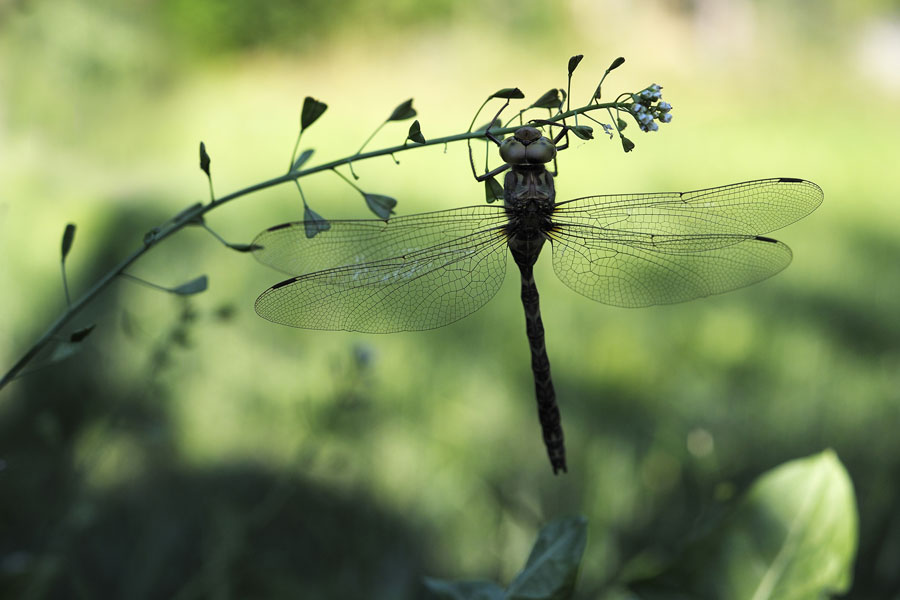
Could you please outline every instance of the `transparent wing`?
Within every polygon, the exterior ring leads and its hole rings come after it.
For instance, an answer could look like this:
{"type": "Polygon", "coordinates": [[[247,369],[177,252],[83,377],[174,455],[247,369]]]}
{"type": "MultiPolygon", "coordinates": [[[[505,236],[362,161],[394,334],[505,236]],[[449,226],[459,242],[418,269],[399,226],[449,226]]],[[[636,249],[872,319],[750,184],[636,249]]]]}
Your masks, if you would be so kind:
{"type": "Polygon", "coordinates": [[[552,243],[554,270],[562,281],[575,291],[600,302],[625,307],[635,307],[679,302],[732,290],[760,281],[779,272],[789,264],[792,257],[790,249],[782,243],[759,235],[787,225],[812,212],[822,202],[822,191],[814,184],[801,180],[781,178],[755,181],[691,192],[587,197],[559,204],[553,215],[554,228],[548,233],[552,243]]]}
{"type": "Polygon", "coordinates": [[[485,304],[499,289],[505,275],[507,239],[504,229],[495,227],[392,258],[334,268],[295,277],[271,287],[257,299],[255,309],[260,316],[276,323],[302,328],[383,333],[437,328],[467,316],[485,304]]]}
{"type": "Polygon", "coordinates": [[[382,260],[414,252],[504,224],[508,220],[502,206],[486,205],[391,218],[387,221],[375,219],[330,221],[330,229],[321,232],[312,238],[306,238],[304,221],[281,224],[258,234],[253,243],[263,248],[253,253],[260,262],[288,274],[298,275],[326,268],[382,260]]]}
{"type": "Polygon", "coordinates": [[[823,192],[816,184],[807,181],[789,178],[776,178],[751,181],[695,191],[642,194],[631,194],[585,197],[557,204],[553,214],[554,222],[565,222],[637,233],[685,235],[692,234],[715,234],[761,235],[786,226],[808,215],[820,205],[823,199],[823,192]]]}
{"type": "Polygon", "coordinates": [[[768,278],[787,267],[793,256],[786,245],[771,238],[733,235],[692,238],[677,236],[647,236],[641,241],[624,237],[609,237],[603,229],[583,226],[572,226],[551,234],[554,269],[560,279],[573,290],[596,301],[623,307],[639,307],[680,302],[737,289],[768,278]]]}

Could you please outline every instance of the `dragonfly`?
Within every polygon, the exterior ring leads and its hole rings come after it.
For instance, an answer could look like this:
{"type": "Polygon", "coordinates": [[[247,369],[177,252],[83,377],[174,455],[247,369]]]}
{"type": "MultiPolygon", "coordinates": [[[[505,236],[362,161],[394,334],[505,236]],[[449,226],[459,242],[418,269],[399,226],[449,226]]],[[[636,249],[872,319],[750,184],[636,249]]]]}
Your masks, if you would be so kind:
{"type": "Polygon", "coordinates": [[[331,228],[307,239],[305,221],[285,223],[267,229],[254,239],[256,259],[292,276],[260,294],[254,310],[268,321],[299,328],[379,333],[426,330],[445,326],[474,313],[500,290],[510,253],[520,272],[522,300],[542,436],[554,474],[567,471],[563,430],[551,373],[533,268],[546,242],[551,244],[553,271],[567,287],[597,302],[622,307],[640,307],[681,302],[737,289],[764,280],[786,268],[793,256],[786,244],[762,235],[786,226],[811,213],[823,201],[823,192],[814,182],[784,177],[757,180],[692,191],[588,196],[556,203],[554,175],[546,166],[567,144],[559,145],[565,130],[550,139],[528,124],[501,141],[487,131],[485,137],[498,145],[503,166],[475,178],[481,181],[505,170],[503,204],[486,204],[391,218],[331,221],[331,228]]]}

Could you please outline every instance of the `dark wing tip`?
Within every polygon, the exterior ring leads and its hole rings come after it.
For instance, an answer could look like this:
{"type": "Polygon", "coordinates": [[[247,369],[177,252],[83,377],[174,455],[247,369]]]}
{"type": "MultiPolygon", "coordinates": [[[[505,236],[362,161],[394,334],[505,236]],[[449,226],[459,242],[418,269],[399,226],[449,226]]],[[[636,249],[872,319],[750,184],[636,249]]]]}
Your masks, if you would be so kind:
{"type": "Polygon", "coordinates": [[[264,231],[269,232],[275,231],[286,228],[292,227],[295,224],[288,222],[290,223],[284,223],[274,226],[270,227],[264,231]]]}
{"type": "Polygon", "coordinates": [[[779,243],[779,241],[775,239],[763,236],[755,236],[755,240],[764,242],[775,243],[779,243]]]}
{"type": "Polygon", "coordinates": [[[299,277],[294,277],[276,284],[271,287],[270,290],[274,290],[285,286],[293,283],[299,279],[299,277]]]}
{"type": "Polygon", "coordinates": [[[811,194],[810,199],[813,203],[808,212],[812,212],[816,208],[824,201],[824,192],[820,186],[811,181],[799,178],[785,177],[781,177],[776,180],[780,183],[788,183],[799,184],[804,187],[809,194],[811,194]]]}

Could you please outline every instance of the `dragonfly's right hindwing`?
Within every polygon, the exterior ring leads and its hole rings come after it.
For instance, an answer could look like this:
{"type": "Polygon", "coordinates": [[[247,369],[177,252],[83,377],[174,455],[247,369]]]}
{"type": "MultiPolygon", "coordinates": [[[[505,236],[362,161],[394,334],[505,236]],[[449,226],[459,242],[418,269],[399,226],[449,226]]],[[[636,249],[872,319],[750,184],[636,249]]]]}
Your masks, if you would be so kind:
{"type": "Polygon", "coordinates": [[[645,240],[638,242],[604,238],[601,229],[576,236],[574,228],[566,228],[564,233],[551,235],[553,250],[553,267],[560,280],[573,290],[593,300],[616,306],[633,308],[682,302],[738,289],[771,277],[787,267],[793,256],[788,246],[776,240],[759,236],[707,236],[690,240],[680,239],[676,236],[656,236],[654,241],[645,240]]]}

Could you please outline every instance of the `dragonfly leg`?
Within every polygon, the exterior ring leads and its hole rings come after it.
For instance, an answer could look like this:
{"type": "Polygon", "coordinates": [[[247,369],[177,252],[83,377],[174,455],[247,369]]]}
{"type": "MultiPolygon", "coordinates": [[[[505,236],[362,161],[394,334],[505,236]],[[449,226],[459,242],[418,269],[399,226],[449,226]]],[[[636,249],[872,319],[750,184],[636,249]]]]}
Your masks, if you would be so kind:
{"type": "Polygon", "coordinates": [[[552,142],[555,146],[564,136],[566,139],[565,145],[557,147],[557,151],[562,150],[567,148],[569,144],[568,137],[568,132],[570,127],[568,125],[562,124],[563,129],[558,135],[553,138],[552,142]]]}
{"type": "Polygon", "coordinates": [[[482,182],[487,179],[505,171],[510,168],[510,165],[505,163],[505,164],[481,175],[477,175],[474,168],[474,164],[472,162],[473,174],[477,182],[482,182]]]}
{"type": "Polygon", "coordinates": [[[499,147],[502,142],[491,133],[490,130],[494,125],[494,123],[498,120],[500,115],[503,111],[509,104],[510,100],[508,98],[505,103],[501,107],[495,115],[490,121],[487,126],[485,130],[485,137],[495,143],[499,147]]]}
{"type": "MultiPolygon", "coordinates": [[[[473,175],[478,182],[482,182],[489,178],[494,176],[510,168],[510,165],[505,164],[498,168],[480,175],[477,172],[474,163],[472,152],[471,140],[467,140],[468,151],[473,175]]],[[[485,130],[484,136],[499,147],[502,142],[489,131],[498,119],[503,110],[510,104],[508,98],[502,107],[498,111],[488,124],[485,130]]]]}
{"type": "MultiPolygon", "coordinates": [[[[552,140],[552,142],[556,148],[557,153],[568,148],[569,144],[568,132],[569,128],[567,125],[563,125],[564,129],[552,140]],[[555,146],[563,136],[565,136],[565,143],[560,146],[555,146]]],[[[549,172],[555,178],[558,174],[558,164],[556,155],[554,155],[553,162],[553,170],[549,172]]]]}

